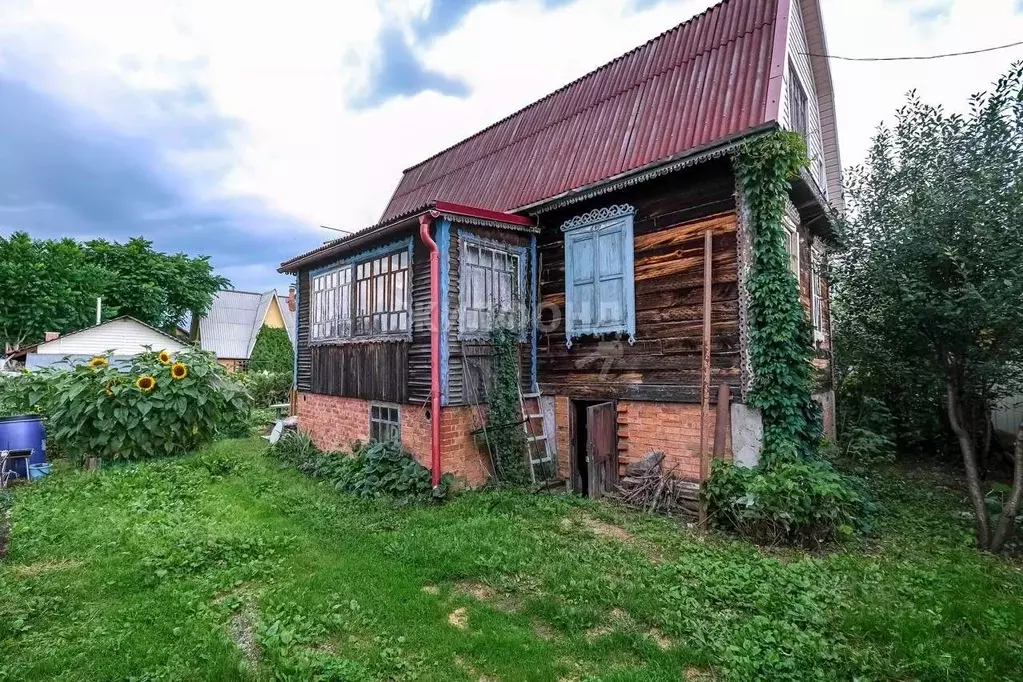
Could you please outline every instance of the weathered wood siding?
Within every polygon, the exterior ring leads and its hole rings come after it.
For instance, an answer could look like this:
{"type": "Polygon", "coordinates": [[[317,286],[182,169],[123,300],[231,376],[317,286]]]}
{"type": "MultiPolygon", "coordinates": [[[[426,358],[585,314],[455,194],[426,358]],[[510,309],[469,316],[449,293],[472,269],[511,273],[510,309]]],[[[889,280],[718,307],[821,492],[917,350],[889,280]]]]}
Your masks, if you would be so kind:
{"type": "Polygon", "coordinates": [[[320,394],[402,403],[408,400],[409,343],[400,341],[329,344],[314,346],[312,350],[312,374],[311,391],[320,394]]]}
{"type": "Polygon", "coordinates": [[[311,355],[309,341],[311,292],[309,271],[303,271],[299,273],[296,341],[297,367],[296,386],[299,391],[311,391],[311,355]]]}
{"type": "Polygon", "coordinates": [[[431,388],[430,324],[431,320],[430,297],[430,272],[429,251],[417,234],[414,240],[412,270],[412,284],[413,330],[412,341],[408,351],[407,380],[408,384],[407,401],[422,404],[429,400],[431,388]]]}
{"type": "Polygon", "coordinates": [[[734,178],[726,161],[718,161],[581,203],[541,216],[540,261],[541,333],[539,347],[539,379],[543,392],[590,399],[619,398],[686,402],[699,400],[703,305],[704,233],[709,229],[713,235],[712,326],[712,386],[725,382],[737,388],[740,382],[737,246],[734,178]],[[598,207],[628,203],[638,209],[634,219],[634,266],[637,343],[630,345],[624,338],[578,339],[567,349],[564,323],[565,295],[564,238],[559,226],[567,219],[598,207]]]}

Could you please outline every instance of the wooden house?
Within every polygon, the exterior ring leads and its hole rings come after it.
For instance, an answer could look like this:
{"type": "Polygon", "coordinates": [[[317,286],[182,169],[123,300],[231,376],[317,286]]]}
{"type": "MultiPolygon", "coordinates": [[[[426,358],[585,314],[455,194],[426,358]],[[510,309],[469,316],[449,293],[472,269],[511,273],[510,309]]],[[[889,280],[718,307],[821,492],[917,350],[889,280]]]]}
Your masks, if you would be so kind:
{"type": "MultiPolygon", "coordinates": [[[[747,344],[745,284],[752,262],[743,198],[729,158],[743,140],[782,127],[805,135],[812,165],[792,182],[785,223],[792,264],[807,313],[814,322],[820,399],[829,429],[833,421],[826,257],[835,215],[842,211],[840,164],[830,72],[818,0],[726,0],[405,172],[378,224],[282,263],[281,271],[298,275],[297,412],[301,425],[321,447],[342,447],[355,438],[398,438],[427,465],[480,483],[491,463],[473,435],[487,386],[488,332],[495,322],[513,317],[521,334],[519,367],[523,391],[539,393],[549,451],[575,490],[599,496],[632,460],[660,450],[681,478],[699,479],[704,312],[710,317],[710,385],[731,387],[732,408],[727,453],[748,462],[758,455],[758,416],[744,405],[751,383],[747,344]],[[710,308],[704,306],[706,234],[711,234],[710,308]]],[[[704,425],[713,434],[713,409],[704,425]]]]}

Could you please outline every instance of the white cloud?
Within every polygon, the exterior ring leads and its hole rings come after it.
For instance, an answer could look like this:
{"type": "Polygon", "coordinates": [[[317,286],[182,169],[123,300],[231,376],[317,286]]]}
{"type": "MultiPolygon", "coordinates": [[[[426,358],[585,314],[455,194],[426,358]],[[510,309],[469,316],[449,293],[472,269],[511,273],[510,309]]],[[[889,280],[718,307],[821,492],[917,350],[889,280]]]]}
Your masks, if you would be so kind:
{"type": "MultiPolygon", "coordinates": [[[[146,116],[147,107],[160,107],[159,99],[142,99],[143,106],[123,106],[133,92],[148,95],[197,84],[220,115],[239,123],[229,131],[226,155],[222,149],[167,149],[167,162],[190,171],[230,168],[214,185],[206,172],[195,176],[200,193],[213,199],[254,194],[285,215],[295,216],[313,232],[322,223],[353,229],[376,222],[404,168],[450,145],[710,6],[709,0],[675,0],[637,9],[634,0],[582,0],[550,10],[538,0],[507,0],[475,7],[451,32],[414,48],[428,68],[466,80],[473,92],[465,100],[428,93],[390,100],[374,110],[354,110],[348,102],[364,85],[383,22],[399,22],[406,32],[430,0],[368,1],[219,2],[176,0],[48,0],[34,3],[18,2],[0,10],[0,69],[5,68],[4,47],[17,44],[31,53],[36,84],[67,97],[132,133],[151,134],[158,116],[146,116]]],[[[1023,35],[1023,15],[1014,12],[1014,0],[823,0],[830,52],[849,56],[927,54],[977,48],[1010,41],[1023,35]]],[[[914,86],[925,99],[962,110],[969,94],[985,87],[1023,52],[1023,47],[990,54],[929,62],[859,63],[833,61],[843,162],[859,162],[876,126],[903,102],[905,92],[914,86]]]]}

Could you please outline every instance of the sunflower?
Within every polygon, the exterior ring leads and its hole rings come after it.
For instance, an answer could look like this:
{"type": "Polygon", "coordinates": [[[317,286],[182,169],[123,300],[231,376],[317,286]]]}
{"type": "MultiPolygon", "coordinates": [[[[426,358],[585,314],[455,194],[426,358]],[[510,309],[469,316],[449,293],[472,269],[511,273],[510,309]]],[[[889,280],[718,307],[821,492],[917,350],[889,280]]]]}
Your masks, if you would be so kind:
{"type": "Polygon", "coordinates": [[[89,362],[89,367],[94,369],[106,366],[109,364],[108,360],[104,357],[97,356],[92,358],[89,362]]]}
{"type": "Polygon", "coordinates": [[[170,353],[166,350],[162,350],[158,355],[158,359],[161,364],[167,365],[171,363],[171,357],[170,353]]]}
{"type": "Polygon", "coordinates": [[[176,362],[171,368],[171,375],[173,379],[178,380],[184,379],[188,374],[188,366],[180,362],[176,362]]]}
{"type": "Polygon", "coordinates": [[[136,387],[146,393],[151,392],[156,386],[156,380],[151,376],[145,375],[138,378],[135,383],[136,387]]]}
{"type": "Polygon", "coordinates": [[[120,381],[112,381],[105,384],[105,392],[108,397],[114,397],[113,387],[119,385],[120,381]]]}

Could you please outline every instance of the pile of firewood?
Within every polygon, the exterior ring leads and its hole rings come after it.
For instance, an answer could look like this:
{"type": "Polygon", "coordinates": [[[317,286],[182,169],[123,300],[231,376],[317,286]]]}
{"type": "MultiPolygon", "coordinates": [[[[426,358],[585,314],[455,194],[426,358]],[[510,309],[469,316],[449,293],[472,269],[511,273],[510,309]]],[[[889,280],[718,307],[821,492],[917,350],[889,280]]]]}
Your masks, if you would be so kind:
{"type": "Polygon", "coordinates": [[[664,454],[659,452],[652,452],[642,459],[630,465],[616,487],[615,497],[622,505],[652,513],[659,513],[667,515],[682,515],[696,517],[699,512],[699,483],[686,481],[675,476],[675,467],[665,470],[663,466],[664,454]]]}

